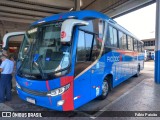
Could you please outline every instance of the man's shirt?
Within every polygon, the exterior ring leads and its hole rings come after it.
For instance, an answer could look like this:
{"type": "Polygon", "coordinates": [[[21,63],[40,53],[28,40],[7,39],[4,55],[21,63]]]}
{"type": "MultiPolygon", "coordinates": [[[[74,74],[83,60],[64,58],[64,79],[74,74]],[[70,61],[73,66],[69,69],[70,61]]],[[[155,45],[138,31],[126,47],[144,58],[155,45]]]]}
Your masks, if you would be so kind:
{"type": "Polygon", "coordinates": [[[0,66],[1,69],[2,67],[2,71],[1,74],[12,74],[14,66],[14,62],[8,59],[5,59],[0,66]]]}

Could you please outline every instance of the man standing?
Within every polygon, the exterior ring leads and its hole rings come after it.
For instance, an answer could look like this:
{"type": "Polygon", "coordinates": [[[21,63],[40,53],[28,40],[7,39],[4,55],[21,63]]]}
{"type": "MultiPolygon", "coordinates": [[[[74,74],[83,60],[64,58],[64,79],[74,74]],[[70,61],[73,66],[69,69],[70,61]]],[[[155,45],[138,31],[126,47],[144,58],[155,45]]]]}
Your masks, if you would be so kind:
{"type": "Polygon", "coordinates": [[[12,99],[11,92],[11,84],[12,74],[14,66],[14,65],[13,61],[12,61],[8,59],[7,59],[5,55],[3,55],[1,56],[2,64],[0,66],[1,77],[0,78],[0,103],[2,103],[6,101],[4,100],[10,101],[12,99]]]}

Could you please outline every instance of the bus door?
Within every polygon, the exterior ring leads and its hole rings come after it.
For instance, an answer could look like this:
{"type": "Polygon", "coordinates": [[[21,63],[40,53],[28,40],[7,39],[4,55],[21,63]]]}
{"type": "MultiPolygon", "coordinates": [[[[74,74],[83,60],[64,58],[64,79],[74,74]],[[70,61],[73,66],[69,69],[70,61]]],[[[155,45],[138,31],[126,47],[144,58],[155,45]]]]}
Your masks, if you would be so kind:
{"type": "Polygon", "coordinates": [[[75,93],[74,91],[75,96],[81,96],[82,100],[81,98],[81,103],[78,104],[81,104],[85,103],[85,102],[90,100],[90,94],[91,90],[90,92],[91,86],[91,67],[92,61],[90,59],[91,50],[92,46],[93,35],[85,32],[86,31],[79,30],[79,34],[78,38],[77,47],[76,64],[75,65],[75,86],[78,86],[76,87],[75,88],[75,93]]]}
{"type": "Polygon", "coordinates": [[[100,63],[98,60],[100,54],[102,42],[103,41],[99,39],[97,34],[92,33],[88,33],[85,31],[79,30],[79,35],[78,39],[77,52],[76,62],[75,69],[75,77],[79,80],[75,82],[79,85],[77,86],[81,86],[81,90],[79,92],[84,96],[86,100],[90,100],[90,99],[94,98],[100,94],[100,87],[101,83],[100,78],[100,76],[101,78],[103,73],[101,69],[105,68],[104,67],[104,65],[102,68],[100,63]],[[96,93],[96,89],[98,89],[97,91],[96,93]]]}
{"type": "Polygon", "coordinates": [[[102,40],[100,40],[100,38],[96,35],[95,34],[93,41],[93,45],[91,51],[92,49],[91,58],[92,63],[91,72],[91,98],[94,98],[100,95],[100,90],[102,86],[102,82],[103,80],[102,76],[104,75],[104,70],[105,66],[104,64],[105,58],[100,55],[101,51],[102,44],[102,40]]]}
{"type": "MultiPolygon", "coordinates": [[[[76,47],[76,60],[75,64],[74,78],[75,78],[74,83],[74,90],[75,106],[78,107],[75,105],[80,105],[86,103],[86,102],[91,100],[93,95],[96,96],[93,92],[95,89],[94,87],[97,83],[98,79],[96,79],[96,73],[98,69],[93,70],[99,56],[102,40],[95,38],[99,38],[96,36],[100,35],[103,36],[103,22],[98,19],[93,19],[95,20],[90,20],[86,22],[87,21],[79,21],[83,23],[83,26],[80,26],[78,29],[77,44],[75,45],[76,47]],[[96,31],[98,30],[97,28],[101,29],[101,31],[96,31]],[[99,43],[98,41],[100,41],[100,45],[99,43]],[[94,74],[95,76],[92,75],[94,74]]],[[[70,35],[72,32],[69,30],[67,29],[71,28],[70,25],[70,24],[66,24],[66,26],[63,23],[61,32],[66,31],[70,31],[70,35]],[[67,27],[66,27],[67,25],[69,26],[67,27]],[[66,28],[66,30],[63,29],[66,28]]],[[[71,23],[76,21],[78,20],[68,20],[68,22],[71,21],[71,23]]],[[[69,35],[68,33],[65,35],[69,35]]],[[[65,39],[67,38],[69,37],[65,37],[65,39]]]]}

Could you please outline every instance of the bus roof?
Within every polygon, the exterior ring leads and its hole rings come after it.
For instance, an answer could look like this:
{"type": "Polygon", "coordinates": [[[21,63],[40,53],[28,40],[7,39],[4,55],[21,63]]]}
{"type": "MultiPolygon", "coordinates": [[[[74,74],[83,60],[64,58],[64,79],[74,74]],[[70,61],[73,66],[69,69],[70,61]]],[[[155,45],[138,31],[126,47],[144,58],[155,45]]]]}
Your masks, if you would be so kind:
{"type": "Polygon", "coordinates": [[[33,26],[31,25],[36,25],[38,24],[52,21],[57,20],[61,20],[66,19],[72,17],[78,18],[79,19],[83,19],[88,17],[89,18],[99,18],[107,20],[109,19],[109,17],[99,12],[92,10],[85,10],[81,11],[75,11],[63,13],[58,14],[47,17],[46,17],[35,22],[30,25],[33,26]]]}
{"type": "MultiPolygon", "coordinates": [[[[132,37],[136,38],[138,41],[138,38],[130,32],[123,27],[121,26],[116,22],[110,18],[106,15],[100,12],[99,12],[92,10],[84,10],[82,11],[71,11],[64,13],[62,13],[54,15],[47,17],[46,17],[35,22],[30,25],[32,26],[37,25],[41,23],[44,23],[56,20],[62,20],[73,17],[74,18],[80,19],[89,18],[100,18],[104,20],[109,21],[109,23],[113,25],[117,28],[121,30],[132,37]]],[[[139,41],[143,43],[143,42],[139,40],[139,41]]]]}

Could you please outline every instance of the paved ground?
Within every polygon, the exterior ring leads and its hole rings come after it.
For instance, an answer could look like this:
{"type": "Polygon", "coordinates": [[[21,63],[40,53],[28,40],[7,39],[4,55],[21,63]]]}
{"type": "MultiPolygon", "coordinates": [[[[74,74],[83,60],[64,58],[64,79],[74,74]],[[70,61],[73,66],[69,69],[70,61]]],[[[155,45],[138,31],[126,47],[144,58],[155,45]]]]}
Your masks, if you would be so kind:
{"type": "MultiPolygon", "coordinates": [[[[142,72],[141,70],[141,75],[138,77],[132,77],[132,78],[113,89],[106,99],[102,101],[96,99],[90,102],[71,113],[61,113],[56,111],[52,111],[52,115],[53,114],[56,116],[65,116],[65,119],[106,119],[106,117],[103,117],[111,113],[103,112],[106,111],[156,111],[160,111],[160,99],[157,98],[160,98],[160,85],[155,84],[154,81],[154,62],[152,61],[148,61],[150,62],[145,62],[145,68],[142,72]]],[[[16,93],[17,92],[13,92],[13,99],[11,102],[7,102],[4,104],[0,104],[0,111],[47,111],[51,111],[51,110],[28,103],[19,99],[16,93]]],[[[133,117],[123,117],[117,118],[119,117],[107,117],[107,119],[128,120],[140,119],[144,120],[149,119],[153,120],[157,119],[158,120],[158,118],[154,117],[155,118],[133,117]]],[[[43,118],[46,119],[64,119],[64,117],[54,117],[52,118],[43,118]]]]}

